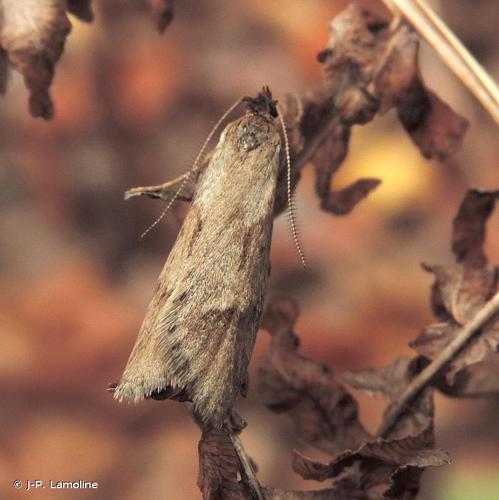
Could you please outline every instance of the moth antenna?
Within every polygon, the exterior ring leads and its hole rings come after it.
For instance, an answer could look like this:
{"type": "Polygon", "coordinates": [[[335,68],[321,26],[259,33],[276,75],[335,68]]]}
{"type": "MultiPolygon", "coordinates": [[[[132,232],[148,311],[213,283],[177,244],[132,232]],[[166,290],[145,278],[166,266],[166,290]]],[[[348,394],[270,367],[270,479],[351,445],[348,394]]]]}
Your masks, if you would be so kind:
{"type": "Polygon", "coordinates": [[[288,216],[290,224],[292,236],[294,243],[304,268],[306,268],[306,261],[299,241],[297,225],[295,218],[294,201],[291,186],[291,167],[290,150],[286,127],[281,110],[279,105],[277,105],[277,110],[280,123],[283,131],[285,150],[287,169],[287,190],[288,212],[288,216]]]}
{"type": "Polygon", "coordinates": [[[152,229],[158,225],[160,221],[164,218],[186,185],[188,181],[190,181],[192,174],[197,172],[199,164],[203,158],[206,149],[214,134],[223,122],[237,107],[241,103],[244,98],[240,97],[228,108],[214,126],[206,138],[192,166],[169,202],[163,211],[149,227],[140,235],[139,240],[143,239],[152,229]]]}

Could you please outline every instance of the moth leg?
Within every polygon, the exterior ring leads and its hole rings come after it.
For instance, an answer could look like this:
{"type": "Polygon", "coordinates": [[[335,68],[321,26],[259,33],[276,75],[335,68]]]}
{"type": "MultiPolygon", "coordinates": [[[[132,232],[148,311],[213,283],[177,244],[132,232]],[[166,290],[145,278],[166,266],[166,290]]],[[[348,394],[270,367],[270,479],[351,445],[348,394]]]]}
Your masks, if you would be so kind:
{"type": "Polygon", "coordinates": [[[186,173],[173,180],[158,185],[137,187],[129,189],[125,192],[124,199],[127,200],[133,197],[146,195],[152,198],[160,199],[166,202],[169,202],[183,183],[185,183],[177,197],[177,199],[184,201],[191,201],[194,192],[195,184],[195,180],[188,179],[189,173],[186,173]]]}

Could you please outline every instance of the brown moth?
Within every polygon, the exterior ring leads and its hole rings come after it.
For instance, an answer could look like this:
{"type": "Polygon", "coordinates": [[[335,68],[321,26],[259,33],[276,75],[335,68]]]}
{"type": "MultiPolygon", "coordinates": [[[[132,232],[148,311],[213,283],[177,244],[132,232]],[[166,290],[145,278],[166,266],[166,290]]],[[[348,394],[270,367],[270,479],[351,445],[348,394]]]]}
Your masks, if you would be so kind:
{"type": "Polygon", "coordinates": [[[269,254],[273,221],[273,209],[280,159],[281,139],[274,120],[278,112],[268,87],[255,98],[245,98],[247,113],[226,126],[208,164],[198,177],[190,209],[161,273],[155,294],[151,302],[121,380],[113,391],[115,399],[137,402],[144,398],[192,400],[195,414],[205,423],[221,428],[240,392],[244,394],[247,382],[247,370],[261,318],[267,277],[269,273],[269,254]]]}

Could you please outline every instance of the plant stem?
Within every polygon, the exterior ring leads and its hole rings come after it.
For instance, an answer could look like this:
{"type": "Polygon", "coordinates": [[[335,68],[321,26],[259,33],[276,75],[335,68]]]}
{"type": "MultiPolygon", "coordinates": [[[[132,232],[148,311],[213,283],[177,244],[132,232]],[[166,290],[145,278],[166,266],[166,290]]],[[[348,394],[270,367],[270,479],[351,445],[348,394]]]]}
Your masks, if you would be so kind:
{"type": "Polygon", "coordinates": [[[437,14],[430,8],[424,0],[382,0],[396,15],[402,15],[429,45],[437,52],[446,64],[479,101],[499,125],[499,89],[496,83],[437,14]]]}
{"type": "Polygon", "coordinates": [[[258,500],[264,500],[261,486],[256,476],[248,456],[245,451],[240,437],[230,429],[229,433],[231,440],[240,462],[243,480],[250,490],[254,498],[258,500]]]}
{"type": "Polygon", "coordinates": [[[426,368],[417,375],[410,383],[402,394],[392,406],[388,409],[382,425],[379,430],[378,435],[386,438],[396,422],[407,410],[408,405],[426,388],[445,365],[452,361],[469,340],[495,315],[499,312],[499,292],[497,292],[478,312],[473,319],[463,326],[461,328],[453,339],[426,368]]]}

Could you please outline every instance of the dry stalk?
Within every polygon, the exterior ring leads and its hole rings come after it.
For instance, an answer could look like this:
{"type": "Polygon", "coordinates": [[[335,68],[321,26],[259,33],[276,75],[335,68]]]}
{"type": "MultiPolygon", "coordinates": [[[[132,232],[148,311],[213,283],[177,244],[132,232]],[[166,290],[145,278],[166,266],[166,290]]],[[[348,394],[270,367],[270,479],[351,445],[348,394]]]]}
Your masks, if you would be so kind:
{"type": "Polygon", "coordinates": [[[483,67],[471,54],[445,23],[428,5],[425,0],[382,0],[395,14],[406,19],[426,42],[438,53],[445,63],[479,101],[492,117],[497,124],[499,124],[499,89],[496,83],[483,67]]]}
{"type": "Polygon", "coordinates": [[[257,478],[248,456],[244,448],[240,437],[234,432],[230,430],[230,438],[231,440],[239,460],[241,468],[241,475],[244,482],[249,489],[253,497],[257,500],[263,500],[264,498],[262,491],[262,488],[257,478]]]}
{"type": "Polygon", "coordinates": [[[387,437],[396,422],[405,412],[410,404],[434,379],[447,364],[455,358],[455,357],[472,337],[480,331],[488,321],[492,319],[499,311],[499,292],[497,292],[478,312],[472,320],[467,323],[459,330],[454,338],[427,367],[414,378],[394,404],[388,410],[383,423],[378,432],[379,437],[387,437]]]}

